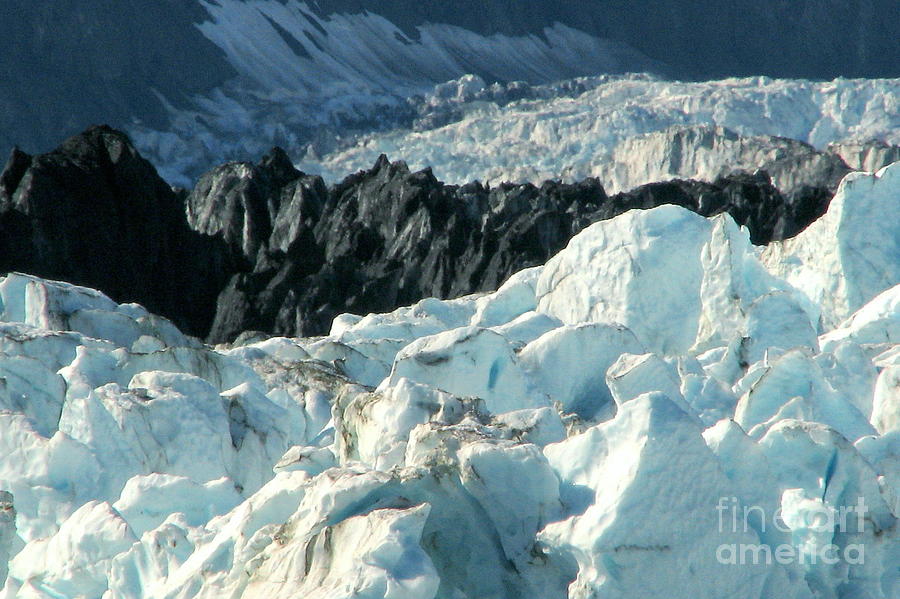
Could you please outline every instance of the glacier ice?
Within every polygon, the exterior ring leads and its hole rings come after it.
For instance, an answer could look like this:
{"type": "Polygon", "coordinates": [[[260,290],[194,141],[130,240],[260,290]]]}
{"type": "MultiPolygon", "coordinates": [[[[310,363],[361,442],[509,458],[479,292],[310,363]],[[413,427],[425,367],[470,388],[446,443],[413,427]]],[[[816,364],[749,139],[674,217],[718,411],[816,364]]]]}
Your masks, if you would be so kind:
{"type": "Polygon", "coordinates": [[[139,537],[145,532],[157,529],[172,513],[184,515],[183,521],[190,526],[200,526],[206,523],[213,517],[228,512],[243,500],[229,479],[225,477],[200,484],[187,477],[168,474],[153,473],[148,475],[136,476],[130,479],[122,490],[119,498],[112,506],[128,524],[132,531],[139,537]]]}
{"type": "Polygon", "coordinates": [[[809,302],[784,282],[765,273],[750,250],[746,232],[740,231],[728,215],[707,219],[675,206],[662,206],[652,210],[633,210],[615,219],[594,224],[572,239],[566,248],[545,264],[536,288],[539,309],[569,324],[585,322],[614,322],[629,328],[645,349],[666,354],[679,354],[721,346],[746,324],[752,303],[766,293],[784,291],[784,302],[793,304],[802,321],[808,314],[809,302]],[[659,295],[659,288],[667,290],[663,299],[659,295]]]}
{"type": "Polygon", "coordinates": [[[820,82],[753,77],[701,82],[668,81],[642,75],[585,79],[582,94],[523,100],[503,106],[484,102],[465,103],[460,120],[419,131],[400,129],[363,135],[354,145],[300,161],[300,168],[336,181],[346,171],[369,167],[381,153],[407,161],[413,169],[432,167],[439,179],[460,185],[475,179],[493,184],[505,181],[529,181],[538,185],[549,178],[576,181],[592,176],[599,178],[607,192],[625,191],[641,184],[677,178],[713,179],[734,169],[768,169],[779,186],[787,190],[819,177],[836,183],[846,170],[842,154],[847,156],[852,168],[881,167],[893,158],[900,128],[900,79],[837,80],[820,82]],[[876,144],[859,141],[877,140],[887,148],[879,151],[876,144]]]}
{"type": "Polygon", "coordinates": [[[773,425],[790,418],[820,422],[829,425],[849,439],[854,440],[874,432],[866,417],[850,402],[840,396],[831,386],[808,352],[801,348],[792,350],[774,359],[765,360],[760,366],[761,372],[747,373],[755,380],[744,393],[736,407],[734,420],[753,437],[760,436],[773,425]]]}
{"type": "Polygon", "coordinates": [[[620,596],[727,596],[731,594],[759,596],[765,580],[772,575],[765,566],[734,567],[716,560],[717,546],[724,543],[755,543],[755,532],[717,531],[715,501],[732,493],[731,485],[702,438],[699,426],[661,392],[647,393],[623,405],[616,418],[547,448],[548,457],[566,491],[561,493],[568,509],[576,514],[543,529],[541,539],[557,551],[570,551],[578,563],[578,576],[569,589],[569,597],[620,596]]]}
{"type": "Polygon", "coordinates": [[[404,599],[433,596],[440,583],[432,562],[419,544],[429,513],[429,506],[421,505],[404,509],[387,507],[373,510],[367,514],[355,515],[322,530],[312,522],[296,521],[297,533],[289,527],[279,534],[293,538],[270,544],[260,558],[261,564],[241,596],[284,598],[300,596],[319,599],[349,599],[353,597],[404,599]]]}
{"type": "Polygon", "coordinates": [[[891,366],[882,370],[876,382],[871,416],[871,422],[875,429],[883,435],[895,431],[900,431],[900,366],[891,366]]]}
{"type": "Polygon", "coordinates": [[[895,285],[900,278],[900,241],[894,224],[900,219],[900,197],[899,193],[900,163],[894,163],[874,173],[853,173],[843,180],[824,217],[816,221],[795,238],[770,245],[762,257],[769,270],[801,290],[821,307],[822,325],[831,330],[881,292],[895,285]]]}
{"type": "Polygon", "coordinates": [[[461,327],[414,341],[397,354],[387,385],[395,384],[403,377],[465,397],[472,396],[482,398],[488,411],[492,413],[504,413],[518,408],[539,407],[547,401],[533,390],[515,355],[504,337],[492,330],[476,327],[461,327]]]}
{"type": "Polygon", "coordinates": [[[900,286],[895,285],[884,291],[873,298],[839,326],[823,335],[823,347],[827,348],[846,340],[869,345],[892,345],[900,341],[900,286]]]}
{"type": "Polygon", "coordinates": [[[695,414],[695,410],[685,399],[681,391],[680,377],[675,365],[668,363],[658,355],[621,353],[617,359],[606,371],[606,381],[616,405],[620,407],[626,402],[650,392],[660,392],[688,414],[695,414]]]}
{"type": "Polygon", "coordinates": [[[135,304],[119,304],[92,290],[15,273],[0,279],[0,563],[1,598],[190,599],[221,597],[560,598],[672,596],[820,599],[895,598],[900,592],[900,431],[897,233],[890,218],[900,194],[896,165],[870,175],[849,174],[825,216],[790,243],[758,249],[727,214],[705,219],[675,205],[628,213],[588,227],[546,264],[516,274],[496,291],[449,300],[427,299],[387,314],[341,315],[325,338],[248,337],[234,345],[206,346],[135,304]],[[736,561],[742,556],[787,555],[791,559],[736,561]]]}
{"type": "Polygon", "coordinates": [[[47,592],[67,596],[101,597],[107,587],[110,563],[117,555],[128,550],[137,539],[125,520],[106,501],[88,501],[79,508],[63,523],[55,534],[48,538],[29,543],[10,563],[10,579],[25,581],[20,593],[37,592],[40,587],[47,592]]]}
{"type": "Polygon", "coordinates": [[[591,419],[600,411],[610,407],[612,397],[605,380],[605,373],[617,358],[627,352],[641,352],[643,347],[631,331],[624,326],[604,323],[586,323],[578,325],[565,325],[550,331],[525,346],[519,354],[522,365],[541,389],[566,412],[572,412],[591,419]]]}

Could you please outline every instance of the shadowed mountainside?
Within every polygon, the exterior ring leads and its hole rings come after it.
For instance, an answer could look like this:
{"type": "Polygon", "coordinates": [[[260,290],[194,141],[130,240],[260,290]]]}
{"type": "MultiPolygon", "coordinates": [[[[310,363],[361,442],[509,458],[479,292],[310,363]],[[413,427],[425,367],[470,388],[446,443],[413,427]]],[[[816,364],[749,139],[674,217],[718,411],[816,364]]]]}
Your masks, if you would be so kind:
{"type": "Polygon", "coordinates": [[[445,298],[497,288],[512,272],[543,263],[587,225],[635,209],[675,203],[707,216],[727,211],[750,231],[755,244],[794,235],[825,211],[832,192],[824,186],[806,187],[785,197],[773,186],[765,173],[737,173],[709,182],[677,180],[646,185],[609,197],[596,178],[575,183],[505,184],[490,188],[476,182],[461,186],[444,185],[427,169],[417,172],[382,156],[371,169],[353,174],[329,189],[320,178],[297,171],[286,154],[276,147],[257,164],[229,162],[206,173],[190,193],[172,190],[134,148],[126,135],[106,127],[93,127],[40,157],[14,150],[0,177],[0,272],[23,271],[100,289],[118,301],[136,301],[167,317],[191,333],[213,342],[229,341],[248,329],[283,335],[325,334],[336,314],[388,311],[430,296],[445,298]]]}

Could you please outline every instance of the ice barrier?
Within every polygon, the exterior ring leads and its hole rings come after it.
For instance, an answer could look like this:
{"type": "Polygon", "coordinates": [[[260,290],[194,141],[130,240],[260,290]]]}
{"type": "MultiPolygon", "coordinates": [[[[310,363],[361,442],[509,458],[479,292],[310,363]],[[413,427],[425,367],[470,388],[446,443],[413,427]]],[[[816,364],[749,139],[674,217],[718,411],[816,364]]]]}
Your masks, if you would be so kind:
{"type": "Polygon", "coordinates": [[[590,226],[544,266],[520,272],[495,292],[445,301],[427,299],[388,314],[338,317],[328,337],[307,339],[272,338],[237,347],[206,347],[137,305],[119,305],[92,290],[13,273],[0,281],[0,558],[11,556],[2,597],[410,597],[741,597],[892,598],[900,591],[898,519],[900,512],[900,323],[896,217],[900,188],[896,164],[875,175],[851,175],[825,217],[794,241],[759,254],[726,214],[708,220],[673,206],[633,212],[590,226]],[[857,266],[861,242],[871,270],[857,266]]]}

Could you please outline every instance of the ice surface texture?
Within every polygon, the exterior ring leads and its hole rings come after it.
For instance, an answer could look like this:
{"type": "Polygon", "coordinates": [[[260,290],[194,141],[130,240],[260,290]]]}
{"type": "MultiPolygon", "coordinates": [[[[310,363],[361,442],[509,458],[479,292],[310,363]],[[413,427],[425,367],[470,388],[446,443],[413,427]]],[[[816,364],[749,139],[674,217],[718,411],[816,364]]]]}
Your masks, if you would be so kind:
{"type": "Polygon", "coordinates": [[[0,557],[10,555],[3,597],[170,598],[231,597],[510,598],[617,597],[896,598],[900,589],[900,452],[897,384],[900,365],[896,218],[888,217],[900,202],[900,162],[873,174],[847,176],[827,214],[794,240],[759,251],[727,213],[707,219],[676,205],[633,211],[588,226],[545,264],[516,273],[496,291],[447,300],[427,299],[389,313],[339,316],[326,337],[250,339],[234,346],[206,347],[136,304],[118,304],[93,290],[14,273],[0,281],[0,557]],[[796,559],[734,565],[721,552],[731,545],[791,549],[796,559]],[[865,519],[824,519],[863,502],[865,519]],[[840,557],[836,564],[810,560],[826,544],[840,557]],[[861,252],[882,276],[876,279],[856,262],[861,252]],[[743,524],[742,507],[755,507],[743,524]]]}
{"type": "MultiPolygon", "coordinates": [[[[538,183],[553,178],[573,181],[597,176],[610,192],[624,191],[640,184],[679,177],[711,180],[734,169],[768,168],[784,192],[816,175],[822,176],[837,168],[844,153],[853,164],[879,155],[877,148],[857,148],[841,142],[875,140],[900,145],[900,79],[812,81],[753,77],[703,82],[675,82],[636,76],[587,81],[583,93],[540,99],[527,99],[501,106],[489,101],[458,101],[456,122],[414,131],[403,129],[366,135],[354,146],[301,162],[300,167],[334,181],[349,168],[364,168],[381,153],[408,161],[412,168],[432,167],[437,177],[458,185],[475,179],[494,184],[505,181],[538,183]],[[830,143],[840,144],[823,155],[830,143]]],[[[473,95],[460,83],[458,95],[464,99],[473,95]]],[[[439,96],[433,101],[441,107],[448,102],[439,96]]],[[[897,160],[896,148],[884,158],[897,160]]],[[[887,163],[865,165],[874,171],[887,163]]]]}

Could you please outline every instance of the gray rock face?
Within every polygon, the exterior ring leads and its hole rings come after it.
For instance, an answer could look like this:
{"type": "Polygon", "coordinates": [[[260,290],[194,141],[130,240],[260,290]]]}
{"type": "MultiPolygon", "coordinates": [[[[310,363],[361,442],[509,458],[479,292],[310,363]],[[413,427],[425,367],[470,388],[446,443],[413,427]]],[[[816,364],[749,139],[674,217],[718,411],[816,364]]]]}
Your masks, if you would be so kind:
{"type": "Polygon", "coordinates": [[[285,252],[302,229],[305,218],[318,215],[322,210],[316,201],[327,194],[321,179],[304,177],[296,170],[283,150],[275,148],[257,165],[245,163],[230,163],[211,171],[202,177],[188,197],[186,204],[188,221],[192,229],[207,235],[216,235],[240,250],[248,260],[255,260],[262,243],[285,252]]]}
{"type": "Polygon", "coordinates": [[[320,178],[297,171],[285,153],[276,147],[257,164],[229,163],[207,172],[189,194],[175,193],[139,155],[126,136],[107,127],[96,127],[68,140],[54,152],[34,157],[15,150],[0,177],[0,273],[18,270],[98,288],[119,302],[136,301],[211,342],[229,341],[248,329],[276,334],[309,336],[326,333],[337,314],[383,312],[429,297],[447,298],[495,288],[517,270],[544,263],[586,225],[634,209],[675,203],[707,216],[726,211],[748,228],[755,244],[792,236],[824,212],[830,197],[829,182],[782,195],[764,172],[731,174],[707,183],[682,179],[643,186],[608,197],[597,178],[574,183],[506,184],[491,188],[476,182],[461,186],[444,185],[428,169],[412,173],[406,164],[381,156],[371,169],[353,174],[329,189],[320,178]]]}
{"type": "Polygon", "coordinates": [[[0,178],[0,273],[17,270],[100,289],[119,302],[136,301],[151,310],[169,316],[186,331],[203,336],[219,290],[238,263],[222,240],[191,231],[185,219],[183,198],[169,187],[139,154],[125,135],[107,127],[95,127],[66,141],[53,152],[33,157],[17,150],[12,153],[0,178]]]}

